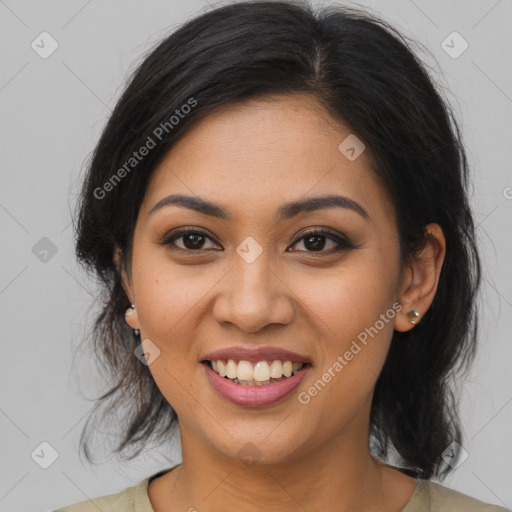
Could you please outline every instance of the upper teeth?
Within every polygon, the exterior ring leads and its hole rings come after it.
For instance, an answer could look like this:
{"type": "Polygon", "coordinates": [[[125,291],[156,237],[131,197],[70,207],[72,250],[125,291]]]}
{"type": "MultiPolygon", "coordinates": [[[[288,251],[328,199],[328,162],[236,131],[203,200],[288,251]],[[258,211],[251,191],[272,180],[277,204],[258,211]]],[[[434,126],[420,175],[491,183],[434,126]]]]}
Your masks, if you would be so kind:
{"type": "Polygon", "coordinates": [[[230,358],[227,362],[224,360],[211,361],[213,370],[218,373],[221,377],[227,377],[231,379],[238,379],[244,381],[256,380],[257,381],[266,381],[272,378],[281,378],[282,376],[289,377],[301,369],[304,363],[294,363],[287,361],[274,360],[270,364],[265,360],[254,363],[243,360],[237,362],[230,358]]]}

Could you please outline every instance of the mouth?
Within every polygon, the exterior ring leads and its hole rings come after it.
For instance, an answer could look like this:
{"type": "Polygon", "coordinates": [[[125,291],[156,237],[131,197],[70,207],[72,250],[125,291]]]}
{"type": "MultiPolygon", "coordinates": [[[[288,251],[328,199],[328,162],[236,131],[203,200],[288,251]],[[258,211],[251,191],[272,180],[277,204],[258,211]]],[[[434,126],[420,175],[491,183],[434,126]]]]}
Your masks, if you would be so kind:
{"type": "Polygon", "coordinates": [[[260,407],[274,405],[288,398],[300,385],[310,371],[312,366],[311,360],[307,356],[276,346],[262,346],[258,347],[230,346],[202,355],[199,361],[204,369],[206,378],[216,392],[227,401],[235,405],[243,407],[260,407]]]}
{"type": "Polygon", "coordinates": [[[301,362],[275,359],[269,360],[252,361],[240,359],[218,359],[214,360],[204,360],[200,362],[222,378],[238,385],[252,387],[270,386],[286,380],[311,367],[311,363],[307,361],[301,362]]]}
{"type": "Polygon", "coordinates": [[[261,407],[274,405],[288,398],[306,377],[311,368],[311,363],[305,361],[304,363],[278,360],[263,360],[255,361],[228,359],[209,359],[201,361],[207,380],[218,394],[226,400],[237,406],[244,407],[261,407]]]}

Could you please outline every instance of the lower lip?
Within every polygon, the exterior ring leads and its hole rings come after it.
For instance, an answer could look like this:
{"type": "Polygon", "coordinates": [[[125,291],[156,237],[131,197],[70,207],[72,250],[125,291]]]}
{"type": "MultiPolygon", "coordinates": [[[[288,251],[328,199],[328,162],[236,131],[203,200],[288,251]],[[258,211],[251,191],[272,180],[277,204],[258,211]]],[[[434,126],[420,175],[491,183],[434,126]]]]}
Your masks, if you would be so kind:
{"type": "Polygon", "coordinates": [[[284,399],[298,386],[309,370],[312,366],[306,366],[294,375],[272,384],[264,386],[247,386],[234,383],[213,371],[207,364],[203,364],[207,378],[220,395],[233,404],[244,407],[253,407],[264,406],[274,404],[284,399]]]}

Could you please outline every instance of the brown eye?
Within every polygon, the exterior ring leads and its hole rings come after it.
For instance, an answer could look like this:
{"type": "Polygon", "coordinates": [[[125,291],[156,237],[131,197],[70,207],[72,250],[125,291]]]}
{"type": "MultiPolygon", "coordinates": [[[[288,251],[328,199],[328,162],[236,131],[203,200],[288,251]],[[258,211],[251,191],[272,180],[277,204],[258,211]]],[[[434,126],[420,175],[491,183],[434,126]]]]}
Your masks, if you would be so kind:
{"type": "Polygon", "coordinates": [[[328,253],[336,252],[355,247],[348,240],[328,230],[321,229],[319,230],[309,231],[301,236],[293,245],[297,245],[298,243],[302,242],[306,250],[299,252],[328,253]],[[329,245],[326,240],[330,242],[331,244],[330,250],[322,250],[329,245]]]}
{"type": "Polygon", "coordinates": [[[204,248],[205,242],[209,240],[211,241],[211,238],[201,231],[188,229],[186,230],[180,230],[160,243],[163,245],[170,245],[179,250],[188,251],[198,251],[204,248]],[[181,245],[175,242],[182,239],[181,245]]]}
{"type": "MultiPolygon", "coordinates": [[[[344,237],[325,229],[318,229],[309,231],[296,240],[292,246],[296,245],[302,242],[305,249],[301,249],[297,252],[302,252],[324,254],[329,254],[340,251],[350,249],[355,247],[349,240],[344,237]]],[[[169,246],[174,250],[194,252],[203,252],[202,249],[215,249],[215,247],[205,247],[208,242],[212,242],[218,247],[211,237],[202,231],[195,229],[186,229],[178,231],[167,237],[159,244],[169,246]]]]}

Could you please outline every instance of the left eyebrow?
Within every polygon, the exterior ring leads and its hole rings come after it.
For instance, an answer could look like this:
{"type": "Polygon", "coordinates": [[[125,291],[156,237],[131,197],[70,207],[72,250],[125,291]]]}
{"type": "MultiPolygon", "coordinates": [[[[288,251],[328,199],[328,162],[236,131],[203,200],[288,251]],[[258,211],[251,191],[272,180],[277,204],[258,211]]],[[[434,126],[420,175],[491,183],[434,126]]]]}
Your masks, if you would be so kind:
{"type": "MultiPolygon", "coordinates": [[[[283,205],[279,208],[275,218],[275,222],[281,222],[303,213],[315,211],[328,208],[340,207],[354,211],[368,221],[371,220],[368,212],[357,202],[347,197],[338,195],[329,195],[316,197],[290,202],[283,205]]],[[[148,213],[148,217],[166,206],[173,205],[184,207],[198,212],[207,215],[227,220],[232,220],[232,214],[221,206],[199,197],[189,196],[182,194],[172,194],[159,201],[148,213]]]]}
{"type": "Polygon", "coordinates": [[[370,217],[366,210],[357,202],[347,197],[333,194],[331,195],[309,198],[288,203],[280,207],[276,220],[277,222],[281,222],[295,216],[305,212],[310,212],[322,209],[339,207],[352,210],[362,216],[365,220],[369,221],[370,217]]]}

